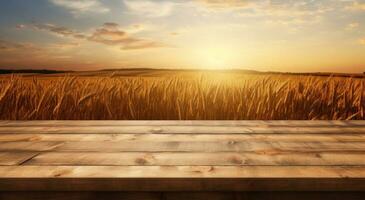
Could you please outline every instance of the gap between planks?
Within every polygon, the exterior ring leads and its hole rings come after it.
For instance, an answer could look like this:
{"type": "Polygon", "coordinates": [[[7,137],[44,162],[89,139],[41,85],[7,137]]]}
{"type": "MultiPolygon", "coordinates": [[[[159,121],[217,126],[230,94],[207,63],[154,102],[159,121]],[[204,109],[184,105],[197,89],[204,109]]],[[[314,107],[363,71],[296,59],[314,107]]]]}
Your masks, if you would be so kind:
{"type": "Polygon", "coordinates": [[[264,152],[275,152],[279,151],[298,152],[365,152],[365,142],[274,142],[242,141],[238,142],[234,141],[222,142],[170,142],[146,142],[142,141],[136,142],[132,141],[112,142],[103,142],[105,141],[95,142],[90,141],[88,142],[0,142],[0,151],[27,151],[44,152],[48,151],[67,152],[77,151],[84,152],[264,152]]]}
{"type": "Polygon", "coordinates": [[[43,127],[52,126],[107,126],[131,126],[135,125],[139,126],[143,125],[144,126],[148,125],[151,126],[245,126],[278,127],[319,127],[328,126],[332,127],[361,126],[365,126],[365,121],[320,121],[322,120],[315,121],[293,120],[284,120],[270,121],[254,120],[250,121],[248,120],[238,121],[227,120],[223,121],[205,120],[187,121],[165,120],[147,121],[143,120],[139,121],[118,121],[112,120],[104,121],[100,120],[96,121],[80,121],[74,120],[76,121],[0,121],[0,126],[9,127],[13,126],[17,127],[26,126],[24,127],[33,126],[45,126],[43,127]]]}
{"type": "Polygon", "coordinates": [[[365,134],[365,127],[248,127],[244,126],[240,127],[234,126],[233,127],[213,126],[120,126],[116,127],[108,126],[98,126],[90,127],[84,126],[76,127],[66,126],[64,127],[53,126],[49,127],[0,127],[0,134],[18,133],[29,134],[56,134],[54,133],[63,134],[95,134],[99,133],[108,134],[144,134],[148,133],[157,134],[365,134]]]}

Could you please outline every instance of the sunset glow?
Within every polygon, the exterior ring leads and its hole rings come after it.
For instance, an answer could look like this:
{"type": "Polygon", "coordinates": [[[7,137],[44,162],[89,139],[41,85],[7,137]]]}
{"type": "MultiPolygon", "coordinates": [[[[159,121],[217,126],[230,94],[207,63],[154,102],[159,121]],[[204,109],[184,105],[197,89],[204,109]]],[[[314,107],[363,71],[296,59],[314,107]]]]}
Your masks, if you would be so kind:
{"type": "Polygon", "coordinates": [[[0,69],[25,69],[92,70],[116,68],[163,68],[184,69],[188,68],[209,69],[247,69],[265,71],[306,72],[334,72],[361,73],[365,71],[365,1],[361,0],[255,0],[132,0],[12,0],[0,2],[0,69]]]}

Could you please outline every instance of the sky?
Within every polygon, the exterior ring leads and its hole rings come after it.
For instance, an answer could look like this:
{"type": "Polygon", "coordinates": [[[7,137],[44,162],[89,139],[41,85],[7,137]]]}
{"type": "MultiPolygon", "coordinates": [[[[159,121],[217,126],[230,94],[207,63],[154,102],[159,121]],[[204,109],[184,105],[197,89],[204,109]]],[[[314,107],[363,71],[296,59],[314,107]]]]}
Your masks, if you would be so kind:
{"type": "Polygon", "coordinates": [[[218,69],[246,69],[264,71],[303,72],[330,72],[353,73],[365,72],[365,0],[2,0],[0,4],[0,69],[9,69],[93,70],[119,68],[129,68],[218,69]]]}

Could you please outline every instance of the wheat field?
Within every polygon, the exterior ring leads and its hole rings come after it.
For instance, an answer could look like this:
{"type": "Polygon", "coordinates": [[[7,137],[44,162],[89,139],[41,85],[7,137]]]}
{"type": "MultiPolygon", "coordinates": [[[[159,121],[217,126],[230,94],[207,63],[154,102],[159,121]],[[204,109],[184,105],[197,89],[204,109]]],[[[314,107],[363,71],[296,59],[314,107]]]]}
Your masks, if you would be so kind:
{"type": "Polygon", "coordinates": [[[141,75],[110,73],[99,75],[85,75],[73,74],[53,76],[4,76],[0,78],[0,120],[356,120],[365,119],[365,79],[290,75],[252,74],[205,72],[193,72],[187,73],[175,72],[141,75]]]}

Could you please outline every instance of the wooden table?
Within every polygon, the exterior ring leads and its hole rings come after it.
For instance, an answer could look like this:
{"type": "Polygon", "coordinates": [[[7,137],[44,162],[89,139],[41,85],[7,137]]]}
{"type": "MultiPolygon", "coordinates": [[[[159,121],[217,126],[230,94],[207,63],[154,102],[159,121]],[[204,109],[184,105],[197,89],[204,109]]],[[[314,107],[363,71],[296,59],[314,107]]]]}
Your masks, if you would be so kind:
{"type": "Polygon", "coordinates": [[[100,199],[101,197],[129,199],[261,199],[268,196],[272,199],[305,199],[317,197],[335,199],[339,196],[354,199],[364,199],[365,183],[365,121],[179,121],[4,121],[0,121],[0,199],[40,199],[45,198],[64,199],[65,195],[77,199],[100,199]]]}

